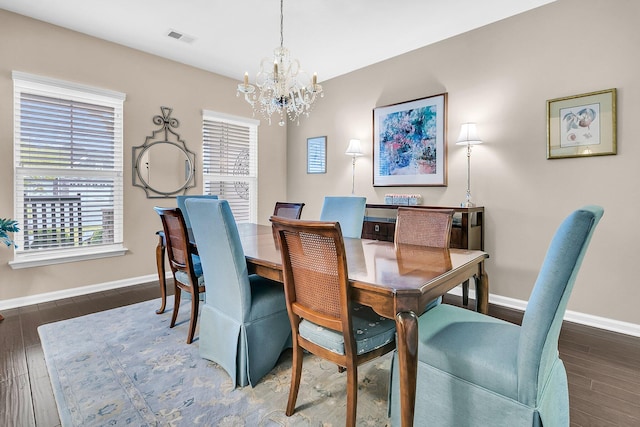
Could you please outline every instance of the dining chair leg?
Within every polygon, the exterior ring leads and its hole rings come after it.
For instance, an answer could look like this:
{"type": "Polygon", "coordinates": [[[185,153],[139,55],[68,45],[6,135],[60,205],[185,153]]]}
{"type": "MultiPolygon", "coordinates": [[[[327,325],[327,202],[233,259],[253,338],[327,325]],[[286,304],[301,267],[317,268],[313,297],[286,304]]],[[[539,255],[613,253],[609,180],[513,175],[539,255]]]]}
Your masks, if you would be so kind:
{"type": "Polygon", "coordinates": [[[165,243],[164,234],[159,235],[159,240],[156,249],[156,264],[158,275],[161,297],[161,304],[160,308],[156,310],[156,314],[163,314],[166,307],[166,302],[167,294],[166,289],[165,266],[165,253],[166,247],[165,243]]]}
{"type": "Polygon", "coordinates": [[[303,352],[301,347],[296,344],[294,344],[293,352],[292,369],[291,383],[289,396],[287,405],[286,414],[287,416],[291,416],[294,412],[301,378],[302,366],[303,352]]]}
{"type": "Polygon", "coordinates": [[[352,367],[347,367],[347,400],[346,427],[355,427],[356,423],[357,397],[357,365],[354,363],[352,367]]]}
{"type": "Polygon", "coordinates": [[[181,295],[181,290],[178,286],[174,286],[174,304],[171,323],[170,324],[170,328],[174,327],[176,322],[180,303],[181,295]]]}
{"type": "Polygon", "coordinates": [[[192,298],[191,307],[190,324],[189,329],[189,333],[187,339],[187,345],[192,343],[195,332],[198,314],[199,306],[199,296],[197,297],[193,294],[191,294],[191,300],[192,298]]]}

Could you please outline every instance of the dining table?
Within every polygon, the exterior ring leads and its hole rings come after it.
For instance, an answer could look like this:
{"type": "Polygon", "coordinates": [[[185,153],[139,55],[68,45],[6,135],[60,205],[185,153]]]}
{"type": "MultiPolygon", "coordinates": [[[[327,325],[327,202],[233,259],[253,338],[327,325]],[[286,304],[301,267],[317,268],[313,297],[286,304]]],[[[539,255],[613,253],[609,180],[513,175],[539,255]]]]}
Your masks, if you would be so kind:
{"type": "MultiPolygon", "coordinates": [[[[436,248],[365,239],[344,238],[351,297],[353,301],[369,306],[381,316],[395,320],[397,332],[397,350],[400,378],[401,423],[403,427],[413,426],[418,358],[418,317],[429,303],[470,278],[474,278],[476,282],[476,310],[486,314],[488,310],[488,277],[483,264],[489,256],[486,252],[479,250],[436,248]]],[[[238,223],[238,229],[247,264],[249,274],[256,274],[283,283],[282,262],[278,244],[270,226],[248,223],[238,223]]],[[[164,266],[164,238],[159,232],[159,239],[156,254],[162,301],[157,313],[163,312],[165,308],[166,294],[164,266]]],[[[191,235],[190,240],[197,248],[191,235]]]]}

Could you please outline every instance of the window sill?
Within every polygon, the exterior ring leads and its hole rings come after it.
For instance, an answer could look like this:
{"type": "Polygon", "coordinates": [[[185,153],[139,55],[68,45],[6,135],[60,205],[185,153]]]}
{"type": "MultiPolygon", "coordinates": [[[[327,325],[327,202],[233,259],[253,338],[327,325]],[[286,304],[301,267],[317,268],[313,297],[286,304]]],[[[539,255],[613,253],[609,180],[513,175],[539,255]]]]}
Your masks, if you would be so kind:
{"type": "Polygon", "coordinates": [[[41,252],[16,254],[13,261],[8,263],[12,269],[18,269],[36,267],[64,263],[73,262],[110,257],[121,256],[129,250],[120,244],[115,245],[103,246],[88,249],[77,249],[61,250],[41,252]]]}

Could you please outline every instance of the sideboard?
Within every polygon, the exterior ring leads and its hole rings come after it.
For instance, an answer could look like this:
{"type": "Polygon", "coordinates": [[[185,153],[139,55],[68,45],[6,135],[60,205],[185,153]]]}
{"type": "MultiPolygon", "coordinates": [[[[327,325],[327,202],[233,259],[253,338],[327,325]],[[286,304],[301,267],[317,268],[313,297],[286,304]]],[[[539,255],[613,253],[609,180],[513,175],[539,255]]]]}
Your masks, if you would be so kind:
{"type": "MultiPolygon", "coordinates": [[[[408,207],[422,209],[449,209],[454,210],[454,220],[451,235],[450,245],[452,248],[484,250],[484,207],[456,207],[434,206],[415,205],[408,207]]],[[[376,204],[367,204],[366,208],[362,234],[362,238],[372,239],[384,241],[394,241],[396,213],[398,205],[376,204]]]]}

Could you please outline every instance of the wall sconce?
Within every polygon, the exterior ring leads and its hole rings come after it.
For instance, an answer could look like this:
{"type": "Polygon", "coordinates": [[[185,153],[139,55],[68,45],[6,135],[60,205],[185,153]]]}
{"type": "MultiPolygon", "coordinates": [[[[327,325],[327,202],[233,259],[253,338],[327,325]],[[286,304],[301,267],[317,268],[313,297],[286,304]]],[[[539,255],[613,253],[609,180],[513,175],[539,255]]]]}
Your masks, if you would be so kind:
{"type": "Polygon", "coordinates": [[[356,158],[362,156],[363,154],[361,150],[361,144],[360,146],[361,141],[358,139],[351,139],[348,147],[345,153],[347,155],[352,156],[352,195],[354,195],[355,185],[355,168],[356,158]]]}
{"type": "Polygon", "coordinates": [[[459,136],[456,142],[457,145],[466,145],[467,149],[467,180],[466,201],[461,203],[461,207],[473,207],[476,205],[471,202],[470,185],[470,168],[471,146],[482,143],[482,141],[479,137],[477,131],[476,123],[465,123],[462,124],[459,136]]]}

